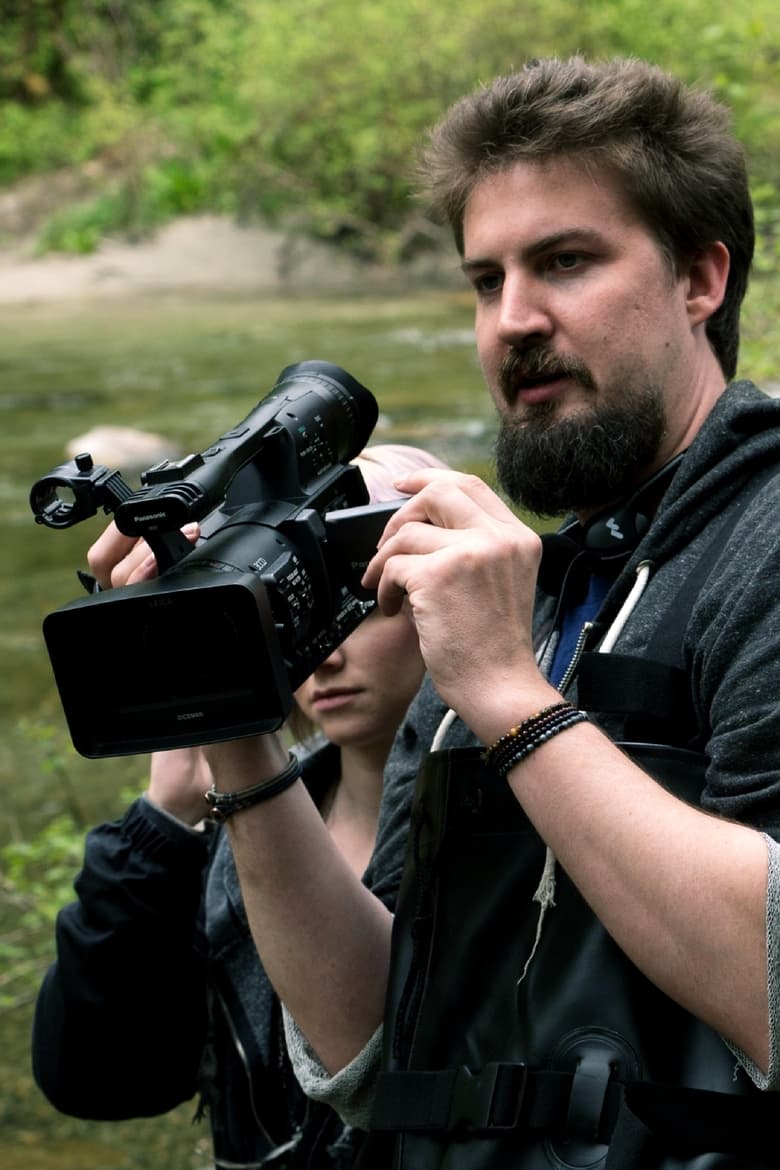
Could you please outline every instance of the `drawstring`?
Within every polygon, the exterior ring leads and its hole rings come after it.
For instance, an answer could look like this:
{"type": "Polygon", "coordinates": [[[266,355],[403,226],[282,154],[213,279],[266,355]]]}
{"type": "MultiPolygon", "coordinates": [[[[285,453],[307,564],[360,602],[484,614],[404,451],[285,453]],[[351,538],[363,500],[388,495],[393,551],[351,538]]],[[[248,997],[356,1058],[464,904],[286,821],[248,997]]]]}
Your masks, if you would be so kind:
{"type": "Polygon", "coordinates": [[[648,582],[652,566],[651,562],[644,561],[637,565],[635,582],[625,601],[608,630],[598,649],[598,653],[607,653],[611,651],[639,600],[648,582]]]}
{"type": "Polygon", "coordinates": [[[431,745],[430,751],[433,752],[440,750],[443,739],[457,716],[455,711],[450,708],[445,714],[440,722],[431,745]]]}
{"type": "Polygon", "coordinates": [[[556,884],[555,871],[556,860],[553,852],[549,846],[546,846],[544,866],[540,880],[531,901],[539,903],[539,911],[535,936],[533,945],[516,984],[518,988],[525,978],[539,945],[544,922],[548,909],[555,906],[555,888],[556,884]]]}
{"type": "MultiPolygon", "coordinates": [[[[556,885],[555,870],[556,860],[553,852],[548,845],[545,851],[545,859],[541,877],[532,899],[539,907],[536,932],[532,948],[515,986],[519,987],[526,975],[537,950],[541,937],[544,920],[548,910],[555,905],[555,891],[556,885]]],[[[607,653],[611,651],[643,593],[649,579],[652,563],[645,561],[637,565],[635,581],[626,599],[604,637],[598,649],[598,653],[607,653]]]]}

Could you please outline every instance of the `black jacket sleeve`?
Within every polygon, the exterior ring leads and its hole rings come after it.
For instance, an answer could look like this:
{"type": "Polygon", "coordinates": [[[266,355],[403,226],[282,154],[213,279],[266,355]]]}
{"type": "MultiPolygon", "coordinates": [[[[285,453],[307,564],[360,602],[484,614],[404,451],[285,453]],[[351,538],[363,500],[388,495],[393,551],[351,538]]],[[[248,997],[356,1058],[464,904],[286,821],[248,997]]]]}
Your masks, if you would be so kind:
{"type": "Polygon", "coordinates": [[[87,836],[84,865],[74,884],[79,900],[61,910],[56,924],[56,960],[46,975],[37,999],[32,1040],[34,1077],[41,1090],[59,1111],[90,1120],[116,1120],[163,1113],[195,1095],[197,1072],[207,1028],[206,961],[200,919],[203,885],[213,833],[193,833],[141,798],[132,805],[122,820],[100,826],[87,836]]]}

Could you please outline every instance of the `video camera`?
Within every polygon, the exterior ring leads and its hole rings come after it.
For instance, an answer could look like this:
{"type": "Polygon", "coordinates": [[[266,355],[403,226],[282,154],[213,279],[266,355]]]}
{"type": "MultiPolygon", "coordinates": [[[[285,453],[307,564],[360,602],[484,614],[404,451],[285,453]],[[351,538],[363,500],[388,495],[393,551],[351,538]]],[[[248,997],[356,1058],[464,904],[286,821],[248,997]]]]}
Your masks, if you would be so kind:
{"type": "Polygon", "coordinates": [[[69,603],[44,618],[44,637],[74,746],[84,757],[97,758],[195,745],[277,730],[291,711],[293,692],[374,607],[375,599],[361,588],[359,581],[387,520],[401,501],[371,506],[360,470],[349,463],[364,448],[379,415],[374,395],[341,368],[325,361],[306,361],[284,368],[272,389],[246,417],[203,452],[158,464],[141,474],[142,488],[133,490],[119,475],[82,454],[35,482],[29,499],[37,523],[65,529],[103,509],[125,535],[145,538],[156,558],[160,576],[148,582],[95,593],[69,603]],[[199,521],[200,535],[195,547],[180,531],[187,522],[199,521]]]}

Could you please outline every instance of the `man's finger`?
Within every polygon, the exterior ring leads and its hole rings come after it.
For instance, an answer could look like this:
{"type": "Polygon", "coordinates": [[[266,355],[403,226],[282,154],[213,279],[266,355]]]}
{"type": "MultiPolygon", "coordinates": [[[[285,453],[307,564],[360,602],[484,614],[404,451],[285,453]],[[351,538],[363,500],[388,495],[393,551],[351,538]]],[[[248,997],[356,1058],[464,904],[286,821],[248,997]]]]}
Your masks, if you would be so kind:
{"type": "Polygon", "coordinates": [[[396,482],[397,487],[412,496],[389,520],[379,541],[379,548],[409,521],[422,521],[444,528],[464,528],[477,524],[487,516],[500,522],[518,522],[516,516],[498,496],[478,477],[462,473],[438,469],[429,469],[413,473],[396,482]]]}

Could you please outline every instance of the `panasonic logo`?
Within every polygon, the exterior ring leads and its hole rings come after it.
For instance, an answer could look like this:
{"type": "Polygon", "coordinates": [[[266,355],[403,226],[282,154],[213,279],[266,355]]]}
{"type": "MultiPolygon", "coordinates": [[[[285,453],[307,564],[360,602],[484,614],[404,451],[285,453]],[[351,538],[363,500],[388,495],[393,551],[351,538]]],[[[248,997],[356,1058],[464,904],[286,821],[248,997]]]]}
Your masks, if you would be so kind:
{"type": "Polygon", "coordinates": [[[165,518],[168,514],[164,511],[159,511],[159,512],[143,515],[136,515],[134,518],[136,522],[143,522],[165,518]]]}
{"type": "Polygon", "coordinates": [[[194,712],[187,712],[178,714],[176,718],[180,721],[204,718],[204,711],[196,711],[194,712]]]}

